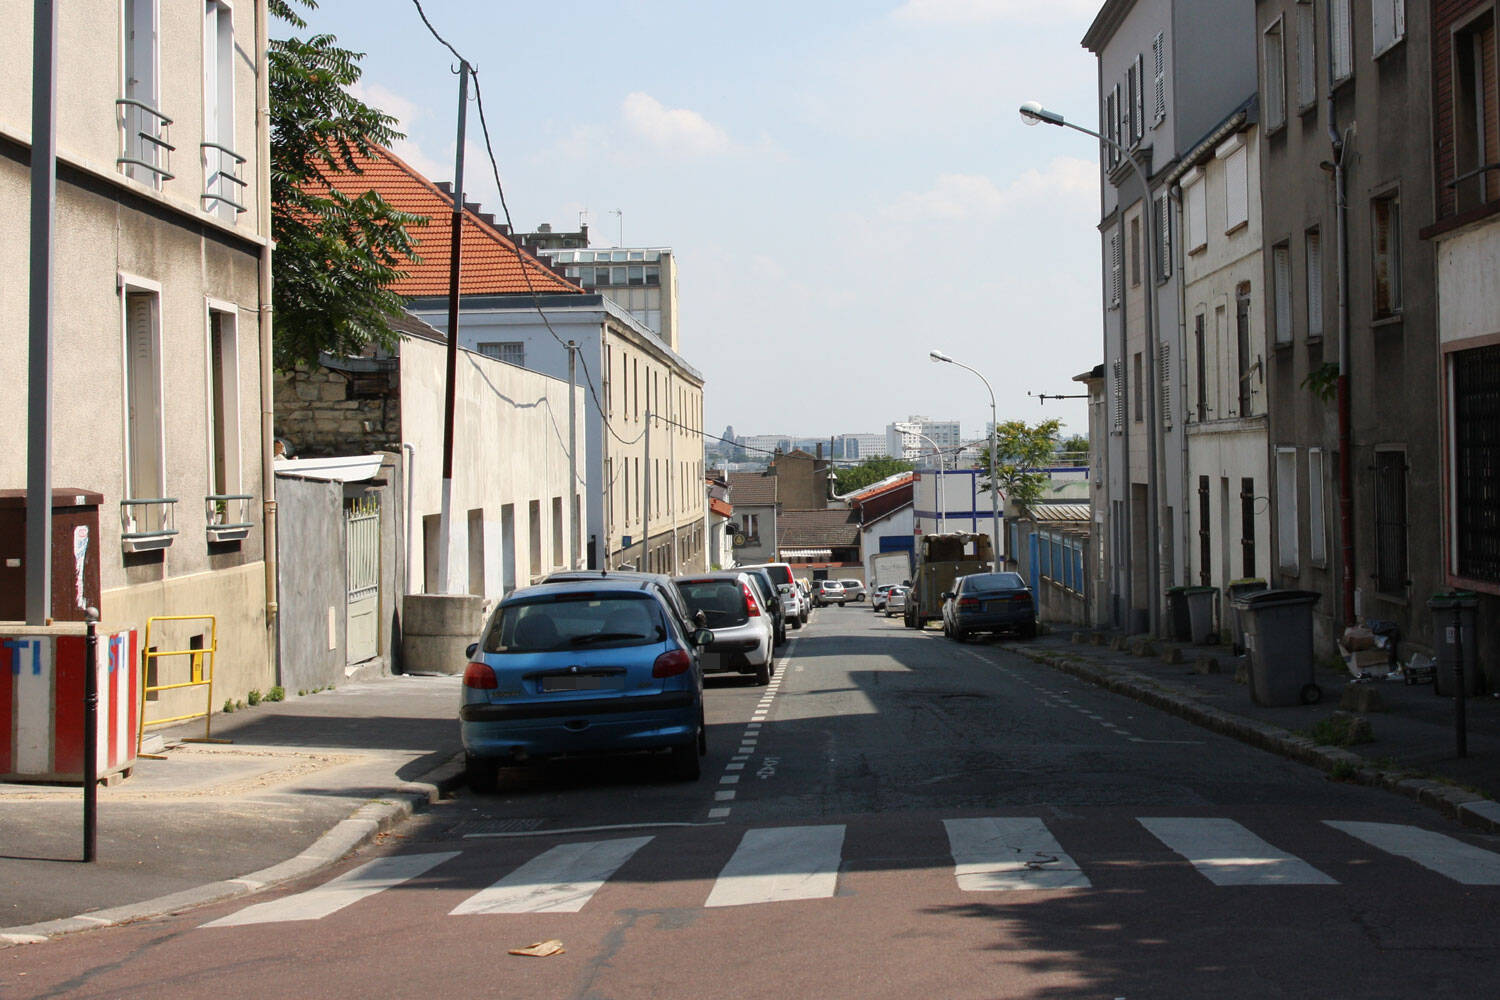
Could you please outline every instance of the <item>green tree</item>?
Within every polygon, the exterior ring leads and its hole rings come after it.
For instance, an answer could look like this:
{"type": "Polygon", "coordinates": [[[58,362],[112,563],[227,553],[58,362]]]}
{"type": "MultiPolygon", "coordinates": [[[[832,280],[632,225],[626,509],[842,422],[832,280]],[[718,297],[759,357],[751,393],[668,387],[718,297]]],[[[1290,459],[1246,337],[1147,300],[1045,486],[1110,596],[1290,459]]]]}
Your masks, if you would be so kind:
{"type": "MultiPolygon", "coordinates": [[[[284,371],[300,363],[315,363],[323,350],[339,356],[358,355],[372,342],[391,349],[399,339],[388,321],[401,315],[404,301],[388,287],[403,274],[401,267],[416,259],[415,246],[405,227],[424,222],[423,217],[397,211],[372,190],[353,197],[336,190],[328,180],[335,173],[358,171],[355,157],[377,155],[374,146],[402,138],[395,118],[357,100],[347,89],[360,80],[362,54],[340,47],[332,35],[320,34],[308,38],[282,37],[269,41],[272,231],[276,246],[273,258],[274,353],[276,366],[284,371]]],[[[316,0],[268,0],[271,14],[296,30],[308,27],[292,5],[316,10],[316,0]]]]}
{"type": "Polygon", "coordinates": [[[856,466],[835,469],[836,491],[841,495],[871,484],[898,473],[913,470],[912,462],[886,457],[874,457],[865,460],[856,466]]]}
{"type": "Polygon", "coordinates": [[[1089,449],[1089,437],[1082,435],[1074,434],[1060,440],[1057,445],[1057,453],[1072,456],[1087,456],[1089,449]]]}
{"type": "MultiPolygon", "coordinates": [[[[1005,421],[996,428],[997,455],[996,472],[1001,496],[1008,502],[1024,508],[1039,500],[1048,481],[1044,468],[1054,460],[1057,449],[1060,420],[1050,419],[1031,426],[1020,420],[1005,421]]],[[[987,443],[981,452],[979,467],[982,471],[980,482],[985,488],[989,487],[989,448],[987,443]]]]}

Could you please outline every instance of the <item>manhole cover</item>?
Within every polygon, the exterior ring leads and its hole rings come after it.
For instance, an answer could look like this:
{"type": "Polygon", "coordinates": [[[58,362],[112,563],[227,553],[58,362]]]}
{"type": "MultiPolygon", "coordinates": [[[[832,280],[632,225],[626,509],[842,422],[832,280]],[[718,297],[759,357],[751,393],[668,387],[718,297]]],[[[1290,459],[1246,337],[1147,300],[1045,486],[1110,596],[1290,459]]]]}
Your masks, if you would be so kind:
{"type": "Polygon", "coordinates": [[[510,819],[464,821],[450,828],[450,834],[457,837],[493,835],[497,834],[527,832],[540,829],[546,820],[540,818],[514,818],[510,819]]]}

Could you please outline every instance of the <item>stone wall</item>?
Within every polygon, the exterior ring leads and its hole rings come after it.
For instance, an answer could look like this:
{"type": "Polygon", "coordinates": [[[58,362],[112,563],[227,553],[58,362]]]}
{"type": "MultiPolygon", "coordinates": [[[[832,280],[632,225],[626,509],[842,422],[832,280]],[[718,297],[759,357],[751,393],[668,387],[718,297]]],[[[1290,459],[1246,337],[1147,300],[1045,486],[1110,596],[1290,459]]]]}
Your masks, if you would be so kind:
{"type": "Polygon", "coordinates": [[[399,374],[396,370],[365,373],[346,373],[323,367],[309,368],[299,365],[293,372],[276,374],[275,397],[275,435],[289,443],[291,453],[302,458],[372,453],[379,451],[401,451],[399,374]]]}

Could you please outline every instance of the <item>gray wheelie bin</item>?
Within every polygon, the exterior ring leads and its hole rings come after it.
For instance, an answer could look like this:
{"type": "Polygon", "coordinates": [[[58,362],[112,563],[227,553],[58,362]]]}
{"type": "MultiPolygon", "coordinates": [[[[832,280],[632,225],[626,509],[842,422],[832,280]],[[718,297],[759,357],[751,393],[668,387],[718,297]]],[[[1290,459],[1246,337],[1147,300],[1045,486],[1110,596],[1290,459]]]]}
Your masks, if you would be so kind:
{"type": "Polygon", "coordinates": [[[1218,592],[1216,588],[1207,586],[1193,586],[1185,589],[1185,601],[1187,606],[1189,621],[1189,639],[1195,644],[1204,644],[1214,641],[1215,607],[1218,592]]]}
{"type": "Polygon", "coordinates": [[[1481,678],[1477,660],[1477,635],[1475,629],[1478,599],[1475,593],[1463,591],[1434,594],[1426,605],[1432,613],[1434,630],[1437,641],[1437,662],[1434,674],[1435,694],[1452,697],[1458,689],[1456,673],[1459,648],[1461,644],[1464,683],[1463,690],[1466,696],[1478,695],[1481,678]]]}
{"type": "Polygon", "coordinates": [[[1226,587],[1227,595],[1229,627],[1233,653],[1237,656],[1245,652],[1243,622],[1235,603],[1244,596],[1268,589],[1268,582],[1261,578],[1246,578],[1232,581],[1226,587]]]}
{"type": "Polygon", "coordinates": [[[1188,586],[1173,586],[1166,590],[1167,608],[1167,620],[1170,640],[1189,642],[1192,637],[1191,620],[1187,598],[1188,586]]]}
{"type": "Polygon", "coordinates": [[[1317,592],[1288,589],[1273,589],[1243,595],[1234,604],[1245,631],[1245,643],[1250,659],[1250,686],[1254,702],[1264,706],[1286,706],[1317,703],[1323,694],[1314,679],[1312,611],[1321,596],[1317,592]]]}

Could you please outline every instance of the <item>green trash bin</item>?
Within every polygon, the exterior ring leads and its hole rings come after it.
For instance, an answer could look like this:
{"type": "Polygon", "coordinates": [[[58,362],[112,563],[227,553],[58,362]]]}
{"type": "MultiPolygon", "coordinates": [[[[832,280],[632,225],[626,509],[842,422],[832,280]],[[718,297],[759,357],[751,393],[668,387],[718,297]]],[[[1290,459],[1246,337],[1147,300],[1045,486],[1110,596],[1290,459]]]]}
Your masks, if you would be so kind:
{"type": "Polygon", "coordinates": [[[1256,704],[1275,707],[1318,703],[1323,694],[1314,677],[1312,610],[1322,595],[1313,591],[1276,589],[1242,595],[1234,604],[1245,629],[1245,642],[1250,660],[1250,688],[1256,704]]]}
{"type": "Polygon", "coordinates": [[[1168,638],[1175,641],[1190,641],[1192,636],[1191,618],[1187,598],[1188,586],[1172,586],[1166,592],[1168,638]]]}
{"type": "Polygon", "coordinates": [[[1215,607],[1218,593],[1216,588],[1207,586],[1185,587],[1185,600],[1187,607],[1189,622],[1189,640],[1195,644],[1205,644],[1215,641],[1215,607]]]}
{"type": "Polygon", "coordinates": [[[1433,614],[1434,631],[1437,642],[1437,661],[1433,676],[1435,693],[1440,696],[1452,697],[1458,689],[1455,667],[1458,660],[1458,649],[1461,644],[1463,669],[1463,690],[1466,697],[1479,694],[1481,675],[1477,661],[1477,635],[1475,629],[1478,601],[1477,595],[1468,591],[1455,591],[1433,595],[1426,605],[1433,614]]]}

